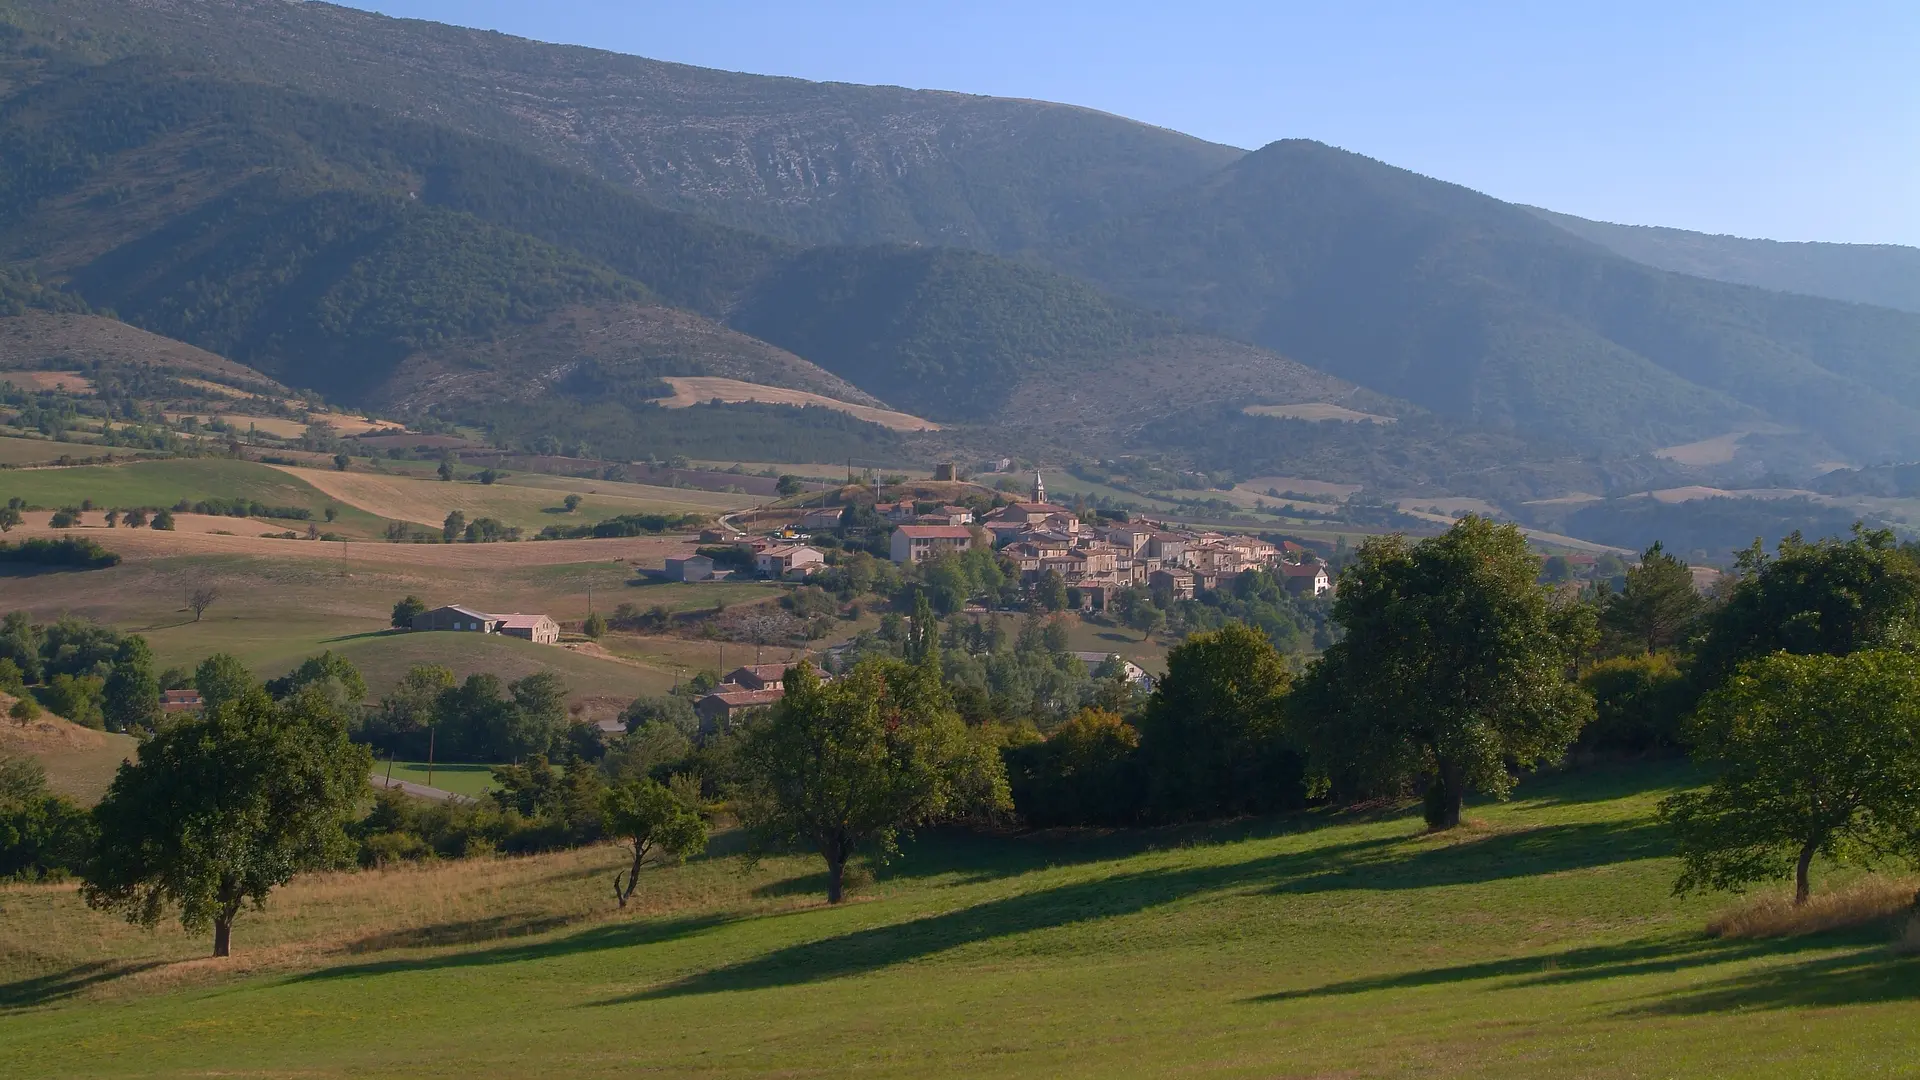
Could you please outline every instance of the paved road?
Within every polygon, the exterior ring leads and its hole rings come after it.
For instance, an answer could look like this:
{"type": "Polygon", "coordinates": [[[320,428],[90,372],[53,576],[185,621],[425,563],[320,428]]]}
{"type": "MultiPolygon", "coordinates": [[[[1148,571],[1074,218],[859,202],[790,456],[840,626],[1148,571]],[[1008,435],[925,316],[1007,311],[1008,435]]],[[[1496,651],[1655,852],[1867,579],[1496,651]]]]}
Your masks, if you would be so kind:
{"type": "Polygon", "coordinates": [[[388,780],[384,774],[375,772],[371,777],[373,786],[377,789],[394,789],[413,796],[441,801],[474,802],[472,798],[442,789],[400,780],[388,780]]]}

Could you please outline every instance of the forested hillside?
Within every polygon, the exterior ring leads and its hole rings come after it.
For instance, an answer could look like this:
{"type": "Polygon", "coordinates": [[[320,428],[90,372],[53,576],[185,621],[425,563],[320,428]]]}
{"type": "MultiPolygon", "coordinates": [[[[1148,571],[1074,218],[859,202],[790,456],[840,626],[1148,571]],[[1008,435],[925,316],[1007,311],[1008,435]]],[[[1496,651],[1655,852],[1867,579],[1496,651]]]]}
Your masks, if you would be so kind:
{"type": "Polygon", "coordinates": [[[1269,146],[1153,208],[1093,227],[1052,258],[1063,269],[1227,335],[1251,340],[1346,378],[1464,419],[1512,430],[1562,435],[1593,448],[1634,451],[1738,429],[1763,416],[1799,426],[1852,454],[1878,459],[1920,449],[1920,316],[1745,288],[1652,270],[1568,234],[1522,208],[1316,143],[1292,140],[1269,146]]]}
{"type": "MultiPolygon", "coordinates": [[[[1098,379],[1101,360],[1118,355],[1233,357],[1207,386],[1236,401],[1344,400],[1354,389],[1252,348],[1207,338],[1062,275],[977,252],[892,246],[804,248],[651,206],[628,192],[509,147],[378,112],[230,79],[182,62],[137,58],[58,72],[0,104],[0,133],[13,167],[0,170],[0,251],[68,277],[74,291],[144,327],[238,359],[285,381],[349,401],[486,405],[615,386],[627,407],[662,389],[658,376],[712,374],[808,390],[867,404],[882,401],[944,420],[988,421],[1020,386],[1081,373],[1098,379]],[[746,332],[728,333],[692,313],[704,313],[746,332]],[[1235,382],[1245,370],[1277,377],[1235,382]]],[[[1082,417],[1068,400],[1052,417],[1100,426],[1092,400],[1082,417]]]]}
{"type": "Polygon", "coordinates": [[[0,0],[0,16],[99,59],[156,52],[338,100],[368,104],[531,149],[550,160],[628,187],[663,207],[695,211],[730,224],[810,244],[919,241],[1014,253],[1205,175],[1243,152],[1092,110],[1049,103],[723,72],[312,3],[249,0],[0,0]]]}
{"type": "Polygon", "coordinates": [[[1529,207],[1532,212],[1560,227],[1636,261],[1662,269],[1700,277],[1775,290],[1920,312],[1920,248],[1896,245],[1787,242],[1700,233],[1672,228],[1612,224],[1529,207]]]}
{"type": "Polygon", "coordinates": [[[1571,233],[1528,210],[1312,142],[1280,142],[1250,155],[1069,107],[728,74],[277,0],[0,0],[0,246],[0,263],[33,270],[68,297],[347,401],[479,410],[517,429],[563,419],[581,402],[608,404],[597,441],[628,422],[659,434],[694,422],[646,414],[664,376],[711,374],[890,406],[960,426],[944,438],[1067,456],[1162,452],[1213,468],[1302,463],[1392,487],[1448,485],[1540,496],[1557,484],[1605,485],[1678,468],[1636,456],[1694,440],[1731,439],[1740,475],[1920,456],[1920,315],[1749,288],[1656,270],[1571,233]],[[1341,430],[1245,414],[1245,405],[1336,403],[1391,417],[1436,416],[1390,430],[1341,430]]]}

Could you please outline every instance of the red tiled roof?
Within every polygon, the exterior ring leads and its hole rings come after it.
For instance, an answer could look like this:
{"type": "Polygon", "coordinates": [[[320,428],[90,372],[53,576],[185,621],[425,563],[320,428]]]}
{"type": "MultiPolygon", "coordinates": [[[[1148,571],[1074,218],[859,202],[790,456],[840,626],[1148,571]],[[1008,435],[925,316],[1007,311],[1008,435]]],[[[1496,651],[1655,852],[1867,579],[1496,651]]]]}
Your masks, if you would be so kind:
{"type": "Polygon", "coordinates": [[[911,539],[972,539],[972,533],[969,528],[961,526],[934,526],[902,525],[897,530],[911,539]]]}

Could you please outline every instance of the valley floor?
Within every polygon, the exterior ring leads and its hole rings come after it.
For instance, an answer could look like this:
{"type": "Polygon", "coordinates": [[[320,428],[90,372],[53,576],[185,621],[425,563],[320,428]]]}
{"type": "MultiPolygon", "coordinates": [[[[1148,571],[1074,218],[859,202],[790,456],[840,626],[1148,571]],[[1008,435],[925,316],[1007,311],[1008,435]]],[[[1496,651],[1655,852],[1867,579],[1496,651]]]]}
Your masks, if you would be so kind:
{"type": "Polygon", "coordinates": [[[1892,927],[1773,941],[1711,939],[1701,929],[1726,898],[1676,900],[1654,803],[1692,775],[1676,767],[1535,780],[1514,803],[1473,808],[1471,827],[1441,839],[1422,836],[1417,816],[1297,817],[1192,831],[1003,838],[930,836],[836,910],[819,903],[819,864],[795,857],[745,863],[726,833],[708,858],[648,875],[638,913],[616,915],[607,892],[618,849],[308,878],[239,923],[233,961],[198,960],[206,943],[166,927],[152,935],[85,911],[67,886],[0,888],[0,1076],[43,1076],[891,1076],[1885,1076],[1911,1069],[1920,1009],[1920,961],[1890,949],[1892,927]]]}

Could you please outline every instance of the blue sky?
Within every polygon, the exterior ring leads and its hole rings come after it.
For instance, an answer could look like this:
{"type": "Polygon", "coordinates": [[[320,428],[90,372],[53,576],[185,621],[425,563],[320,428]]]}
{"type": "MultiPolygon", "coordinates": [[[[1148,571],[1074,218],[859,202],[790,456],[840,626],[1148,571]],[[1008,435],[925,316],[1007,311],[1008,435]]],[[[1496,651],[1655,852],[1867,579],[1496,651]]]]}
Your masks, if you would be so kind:
{"type": "Polygon", "coordinates": [[[1898,0],[1481,3],[1273,2],[1156,3],[1068,0],[925,2],[697,0],[353,0],[354,6],[723,69],[1045,99],[1089,106],[1249,149],[1286,136],[1314,138],[1495,195],[1594,218],[1779,239],[1920,244],[1920,1],[1898,0]]]}

